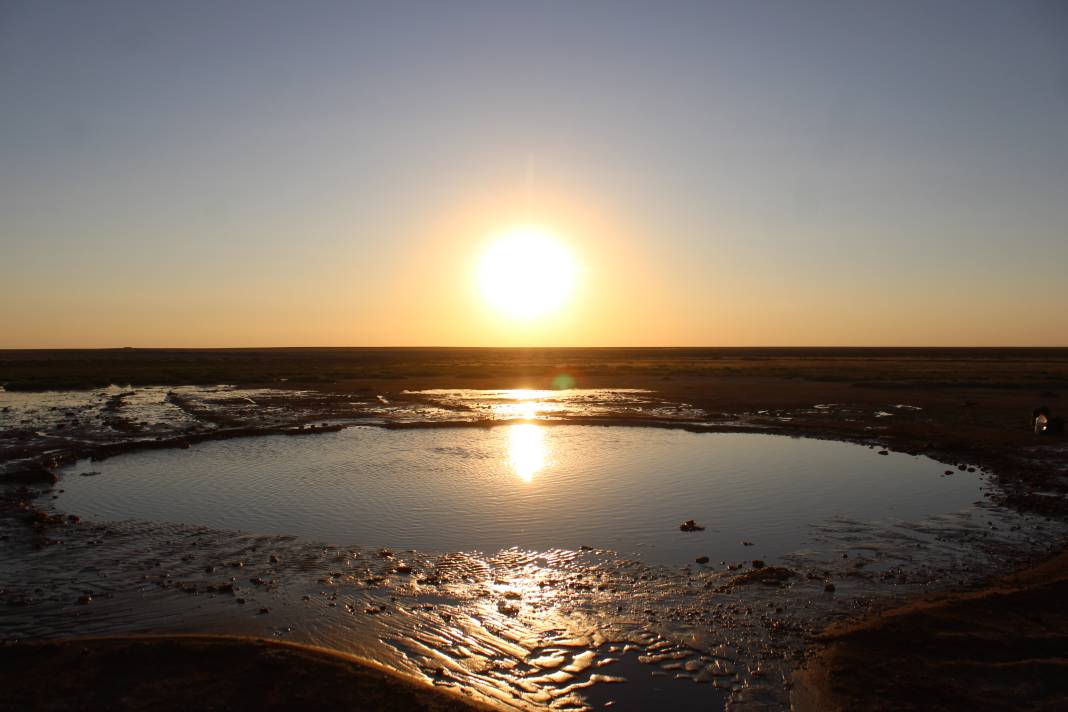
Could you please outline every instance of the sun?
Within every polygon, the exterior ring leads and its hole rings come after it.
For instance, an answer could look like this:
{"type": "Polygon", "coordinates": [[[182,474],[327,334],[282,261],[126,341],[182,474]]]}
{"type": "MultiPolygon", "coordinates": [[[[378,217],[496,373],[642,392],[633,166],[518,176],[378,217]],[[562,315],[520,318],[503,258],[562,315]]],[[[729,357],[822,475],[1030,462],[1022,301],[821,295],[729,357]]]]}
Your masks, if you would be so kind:
{"type": "Polygon", "coordinates": [[[518,319],[530,319],[556,311],[567,301],[574,289],[577,269],[571,254],[557,238],[543,229],[531,226],[525,226],[508,231],[494,240],[483,255],[479,264],[478,279],[482,294],[489,305],[506,316],[518,319]]]}

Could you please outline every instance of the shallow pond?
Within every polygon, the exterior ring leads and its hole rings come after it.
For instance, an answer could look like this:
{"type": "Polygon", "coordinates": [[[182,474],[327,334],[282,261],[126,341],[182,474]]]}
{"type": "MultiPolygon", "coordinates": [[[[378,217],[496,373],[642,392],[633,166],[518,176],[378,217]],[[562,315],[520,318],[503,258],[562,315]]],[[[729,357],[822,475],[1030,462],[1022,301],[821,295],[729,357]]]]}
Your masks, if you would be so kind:
{"type": "Polygon", "coordinates": [[[804,546],[812,527],[830,519],[915,521],[935,514],[958,511],[982,498],[982,479],[973,472],[944,476],[945,466],[930,459],[837,442],[751,434],[712,434],[663,429],[519,423],[495,427],[400,430],[362,427],[311,437],[277,436],[210,442],[184,450],[143,451],[96,463],[80,462],[65,471],[58,508],[94,521],[137,520],[184,523],[267,534],[289,534],[343,545],[384,546],[431,551],[496,551],[512,547],[539,550],[588,546],[637,556],[648,563],[678,564],[708,555],[713,565],[724,559],[779,557],[804,546]],[[691,518],[706,529],[682,533],[678,524],[691,518]]]}

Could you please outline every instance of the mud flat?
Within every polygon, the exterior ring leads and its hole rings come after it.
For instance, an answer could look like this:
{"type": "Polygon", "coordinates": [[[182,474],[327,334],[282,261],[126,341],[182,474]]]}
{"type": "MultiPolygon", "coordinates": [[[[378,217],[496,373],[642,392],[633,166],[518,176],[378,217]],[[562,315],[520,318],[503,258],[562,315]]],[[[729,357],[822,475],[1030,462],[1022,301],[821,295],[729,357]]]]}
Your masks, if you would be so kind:
{"type": "Polygon", "coordinates": [[[192,527],[72,521],[50,503],[65,481],[4,486],[0,538],[5,554],[0,628],[10,637],[48,637],[125,632],[217,632],[292,639],[373,658],[412,678],[462,690],[500,707],[580,707],[638,698],[646,690],[685,704],[779,709],[805,690],[838,694],[842,709],[870,707],[848,683],[860,668],[882,665],[901,683],[878,688],[887,708],[923,707],[908,685],[912,674],[931,702],[953,710],[976,698],[965,682],[983,669],[991,702],[1019,695],[1019,706],[1040,708],[1058,701],[1056,648],[1063,633],[1063,581],[1056,565],[1040,566],[1009,583],[991,578],[1059,553],[1068,499],[1068,448],[1063,438],[1034,436],[1027,427],[1031,408],[1044,404],[1059,412],[1068,389],[1068,350],[1058,349],[443,350],[15,352],[0,353],[0,380],[17,389],[88,383],[95,390],[0,393],[0,463],[9,473],[34,465],[43,475],[75,457],[98,457],[242,434],[350,425],[489,427],[516,420],[771,433],[849,441],[893,453],[925,454],[943,463],[947,477],[971,476],[972,469],[991,473],[991,500],[975,513],[889,529],[848,521],[830,522],[816,533],[830,541],[831,558],[804,554],[763,568],[741,560],[678,568],[651,567],[604,551],[457,553],[364,550],[192,527]],[[540,395],[540,407],[512,394],[471,397],[473,389],[572,391],[569,396],[540,395]],[[926,660],[942,683],[910,668],[925,630],[948,633],[926,645],[926,660]],[[1013,657],[998,658],[978,643],[1001,635],[1013,657]],[[810,676],[793,677],[812,655],[810,676]],[[975,641],[973,646],[951,646],[952,639],[975,641]]]}
{"type": "Polygon", "coordinates": [[[1061,553],[1035,566],[997,580],[979,590],[926,598],[859,620],[832,626],[817,639],[821,646],[798,679],[794,702],[798,710],[1019,710],[1024,709],[1051,710],[1068,708],[1068,607],[1068,555],[1061,553]]]}

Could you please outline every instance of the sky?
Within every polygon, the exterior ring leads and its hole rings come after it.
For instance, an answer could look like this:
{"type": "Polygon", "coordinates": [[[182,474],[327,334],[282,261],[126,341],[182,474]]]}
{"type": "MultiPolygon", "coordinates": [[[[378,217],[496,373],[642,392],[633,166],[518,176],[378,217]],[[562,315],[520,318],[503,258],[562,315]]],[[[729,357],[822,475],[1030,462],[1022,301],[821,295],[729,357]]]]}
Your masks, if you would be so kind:
{"type": "Polygon", "coordinates": [[[244,346],[451,346],[1068,345],[1068,2],[1061,0],[542,2],[216,2],[0,1],[0,348],[244,346]],[[559,307],[532,319],[501,312],[479,290],[478,265],[495,238],[523,225],[550,233],[574,260],[575,288],[559,307]]]}

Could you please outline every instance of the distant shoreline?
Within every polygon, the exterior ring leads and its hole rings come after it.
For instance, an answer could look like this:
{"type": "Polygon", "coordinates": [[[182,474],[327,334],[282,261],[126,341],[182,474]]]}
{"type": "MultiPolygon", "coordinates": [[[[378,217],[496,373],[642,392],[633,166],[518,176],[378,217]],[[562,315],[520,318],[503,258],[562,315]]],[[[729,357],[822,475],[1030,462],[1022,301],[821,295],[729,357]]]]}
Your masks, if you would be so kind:
{"type": "Polygon", "coordinates": [[[289,388],[306,387],[316,388],[410,381],[429,387],[445,384],[451,387],[552,387],[553,377],[564,374],[574,378],[575,386],[623,386],[635,378],[673,379],[690,377],[750,375],[838,381],[846,379],[865,384],[920,383],[940,386],[995,385],[1001,387],[1060,388],[1068,381],[1068,347],[810,347],[546,348],[297,347],[260,349],[126,349],[0,350],[0,385],[11,391],[81,389],[120,385],[206,385],[227,384],[289,388]],[[976,363],[1001,363],[994,378],[975,379],[976,363]],[[955,371],[948,378],[916,368],[918,362],[938,363],[938,372],[955,371]],[[873,360],[892,367],[876,370],[863,364],[873,360]],[[968,364],[968,368],[945,368],[951,363],[968,364]]]}

